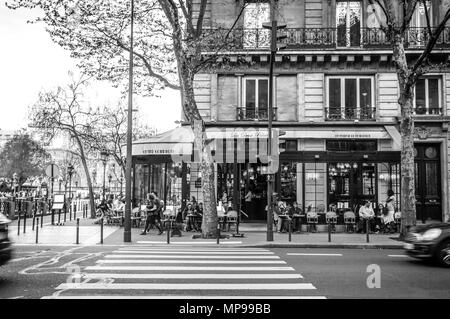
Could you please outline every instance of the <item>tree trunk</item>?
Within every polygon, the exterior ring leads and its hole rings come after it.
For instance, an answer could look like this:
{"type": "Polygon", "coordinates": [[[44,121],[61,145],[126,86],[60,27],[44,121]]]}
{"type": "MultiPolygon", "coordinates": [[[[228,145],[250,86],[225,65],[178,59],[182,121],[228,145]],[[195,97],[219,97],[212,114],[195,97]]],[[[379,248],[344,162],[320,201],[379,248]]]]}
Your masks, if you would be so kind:
{"type": "Polygon", "coordinates": [[[396,66],[400,92],[399,103],[401,110],[401,121],[400,125],[401,143],[401,167],[400,171],[401,175],[401,204],[401,230],[400,237],[403,238],[410,227],[416,224],[415,187],[414,141],[413,101],[414,98],[413,87],[414,74],[410,73],[408,66],[405,51],[403,38],[399,35],[395,36],[393,55],[396,66]]]}
{"type": "Polygon", "coordinates": [[[80,153],[80,157],[85,173],[88,186],[89,194],[91,216],[91,218],[95,218],[96,216],[95,210],[96,210],[94,198],[94,194],[92,186],[92,182],[91,180],[89,171],[84,150],[83,146],[76,132],[73,132],[73,136],[74,135],[77,142],[80,153]]]}
{"type": "Polygon", "coordinates": [[[416,224],[415,186],[415,175],[414,152],[414,123],[412,117],[413,97],[412,92],[410,94],[406,94],[405,98],[402,104],[400,104],[402,111],[402,118],[400,126],[400,132],[402,137],[401,148],[401,210],[402,214],[401,233],[401,237],[404,237],[410,227],[416,224]]]}
{"type": "Polygon", "coordinates": [[[203,121],[195,121],[194,128],[195,149],[199,152],[200,157],[200,167],[202,183],[202,190],[204,211],[202,221],[202,238],[212,238],[216,237],[217,231],[218,216],[217,215],[217,206],[215,192],[214,165],[210,160],[210,156],[208,156],[207,151],[205,137],[205,126],[203,121]]]}

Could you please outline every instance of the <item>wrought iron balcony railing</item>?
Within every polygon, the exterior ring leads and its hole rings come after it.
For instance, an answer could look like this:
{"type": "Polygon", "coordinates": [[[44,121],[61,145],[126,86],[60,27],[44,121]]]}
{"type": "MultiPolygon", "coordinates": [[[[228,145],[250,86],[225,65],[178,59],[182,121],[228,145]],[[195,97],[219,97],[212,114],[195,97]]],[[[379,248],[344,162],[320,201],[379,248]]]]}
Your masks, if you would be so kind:
{"type": "MultiPolygon", "coordinates": [[[[287,49],[293,50],[317,48],[336,48],[341,49],[350,48],[385,49],[391,47],[385,34],[381,29],[371,28],[361,28],[356,31],[343,28],[288,28],[283,31],[288,37],[282,41],[287,45],[287,49]]],[[[268,50],[270,43],[270,30],[264,29],[249,29],[237,28],[228,35],[228,30],[222,29],[213,29],[205,30],[204,36],[207,44],[206,45],[211,50],[217,49],[228,50],[268,50]]],[[[426,45],[429,38],[429,34],[427,28],[416,28],[410,27],[407,32],[407,36],[405,40],[405,47],[411,49],[423,47],[426,45]]],[[[450,47],[450,27],[446,27],[437,40],[436,47],[441,48],[446,47],[450,47]]]]}
{"type": "Polygon", "coordinates": [[[376,119],[376,108],[369,107],[361,108],[343,108],[338,107],[334,108],[325,108],[325,119],[329,121],[352,120],[358,120],[367,121],[376,119]]]}
{"type": "Polygon", "coordinates": [[[435,108],[437,107],[430,108],[420,107],[416,107],[414,110],[414,114],[417,115],[442,115],[442,108],[435,108]]]}
{"type": "MultiPolygon", "coordinates": [[[[241,108],[237,108],[237,115],[236,119],[239,121],[253,120],[262,121],[266,121],[268,120],[268,116],[269,114],[268,109],[248,109],[240,107],[241,108]]],[[[277,119],[277,109],[275,106],[273,109],[273,115],[272,120],[276,121],[277,119]]]]}

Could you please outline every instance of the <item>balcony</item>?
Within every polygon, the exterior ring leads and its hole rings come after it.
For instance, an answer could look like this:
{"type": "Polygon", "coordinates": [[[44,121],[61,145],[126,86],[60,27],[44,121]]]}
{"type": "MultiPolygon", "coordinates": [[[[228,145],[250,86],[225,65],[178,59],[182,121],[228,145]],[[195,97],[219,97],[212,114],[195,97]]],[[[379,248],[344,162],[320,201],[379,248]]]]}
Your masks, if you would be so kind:
{"type": "MultiPolygon", "coordinates": [[[[236,120],[239,121],[268,121],[268,109],[247,109],[240,107],[241,108],[237,108],[237,113],[236,120]]],[[[277,109],[275,106],[273,109],[273,115],[272,120],[275,121],[277,120],[277,109]]]]}
{"type": "Polygon", "coordinates": [[[417,107],[415,108],[414,109],[414,114],[417,115],[442,115],[442,108],[438,107],[431,108],[421,107],[417,107]]]}
{"type": "MultiPolygon", "coordinates": [[[[283,41],[287,46],[286,50],[319,49],[389,49],[391,44],[387,41],[385,33],[381,29],[369,28],[362,28],[357,32],[350,33],[348,29],[336,28],[287,28],[282,31],[288,36],[283,41]]],[[[239,28],[232,31],[228,38],[227,43],[223,45],[225,36],[229,31],[225,29],[215,29],[205,30],[205,37],[209,50],[217,50],[219,45],[221,50],[268,50],[270,45],[270,30],[262,29],[245,29],[239,28]]],[[[426,28],[409,28],[407,34],[407,38],[405,42],[405,47],[411,49],[420,48],[424,48],[429,38],[428,32],[426,28]]],[[[450,48],[450,27],[446,27],[439,38],[436,44],[437,48],[450,48]]]]}
{"type": "Polygon", "coordinates": [[[361,108],[342,108],[338,107],[336,108],[325,108],[325,119],[328,121],[348,121],[353,120],[370,121],[374,121],[376,118],[376,108],[369,107],[361,108]]]}

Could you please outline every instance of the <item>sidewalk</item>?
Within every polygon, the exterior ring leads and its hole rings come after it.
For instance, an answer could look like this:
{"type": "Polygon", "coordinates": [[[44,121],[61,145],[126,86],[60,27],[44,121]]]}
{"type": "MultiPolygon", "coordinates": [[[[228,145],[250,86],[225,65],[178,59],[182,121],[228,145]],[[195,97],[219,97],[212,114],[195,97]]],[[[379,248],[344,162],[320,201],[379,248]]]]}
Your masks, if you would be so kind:
{"type": "MultiPolygon", "coordinates": [[[[369,234],[369,243],[366,242],[366,234],[331,233],[331,242],[328,242],[328,232],[310,233],[305,232],[299,233],[292,233],[290,242],[288,233],[282,233],[274,232],[273,241],[266,241],[266,226],[262,224],[241,224],[239,231],[245,237],[232,237],[234,231],[221,233],[220,245],[230,247],[303,248],[350,248],[367,249],[371,248],[380,249],[401,249],[404,244],[396,239],[399,234],[369,234]]],[[[157,236],[157,231],[152,229],[148,235],[140,235],[142,228],[132,228],[131,243],[123,242],[124,232],[124,227],[104,225],[103,230],[104,245],[128,245],[132,244],[167,245],[167,232],[157,236]]],[[[48,225],[39,230],[39,244],[52,245],[71,245],[76,243],[76,222],[72,220],[61,226],[54,226],[48,225]]],[[[100,245],[100,225],[94,224],[94,219],[80,219],[79,244],[84,245],[100,245]]],[[[196,232],[183,232],[181,237],[175,236],[170,238],[170,245],[200,245],[217,246],[217,239],[209,239],[193,238],[193,235],[200,235],[196,232]]],[[[10,227],[10,238],[17,244],[35,244],[35,231],[31,230],[31,225],[27,224],[26,234],[23,234],[23,227],[21,227],[20,235],[17,237],[17,226],[10,227]]]]}

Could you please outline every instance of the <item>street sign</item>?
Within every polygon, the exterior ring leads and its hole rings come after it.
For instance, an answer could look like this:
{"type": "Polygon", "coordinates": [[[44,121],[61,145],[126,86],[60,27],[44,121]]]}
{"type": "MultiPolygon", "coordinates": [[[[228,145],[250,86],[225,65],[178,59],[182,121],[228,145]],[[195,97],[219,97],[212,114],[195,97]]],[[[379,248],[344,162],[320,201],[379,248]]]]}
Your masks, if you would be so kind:
{"type": "Polygon", "coordinates": [[[45,171],[47,176],[53,178],[51,177],[56,177],[54,176],[59,175],[59,167],[55,164],[49,164],[46,169],[45,171]]]}

